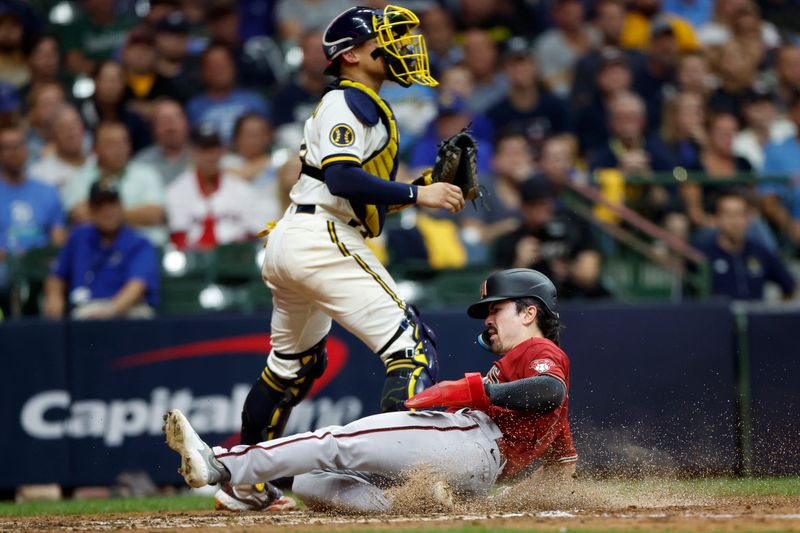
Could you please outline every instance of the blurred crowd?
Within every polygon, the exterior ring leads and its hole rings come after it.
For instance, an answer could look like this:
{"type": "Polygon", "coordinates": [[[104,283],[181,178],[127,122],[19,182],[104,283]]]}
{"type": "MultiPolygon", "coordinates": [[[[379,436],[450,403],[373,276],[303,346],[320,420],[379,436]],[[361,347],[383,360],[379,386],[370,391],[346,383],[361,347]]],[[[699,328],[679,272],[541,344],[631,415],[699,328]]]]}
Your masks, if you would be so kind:
{"type": "MultiPolygon", "coordinates": [[[[782,260],[800,250],[800,2],[794,0],[419,0],[398,2],[419,14],[438,88],[385,86],[382,95],[395,110],[401,135],[401,180],[411,180],[434,163],[438,141],[469,125],[480,143],[479,170],[484,197],[455,217],[414,208],[404,211],[372,245],[390,268],[424,264],[435,269],[475,266],[536,268],[552,276],[566,298],[608,298],[601,275],[604,258],[613,249],[590,222],[568,209],[567,192],[592,187],[710,256],[714,291],[741,299],[761,298],[764,280],[776,281],[787,298],[795,288],[782,260]],[[758,184],[741,182],[742,176],[755,176],[758,184]]],[[[299,172],[298,152],[303,126],[328,82],[320,39],[327,23],[353,2],[339,0],[0,0],[0,304],[8,311],[9,260],[39,246],[63,247],[46,287],[44,313],[55,317],[99,299],[83,313],[90,317],[118,316],[137,308],[158,306],[159,249],[206,250],[220,244],[252,240],[266,221],[280,217],[299,172]]],[[[596,211],[599,221],[622,228],[631,222],[596,211]]]]}

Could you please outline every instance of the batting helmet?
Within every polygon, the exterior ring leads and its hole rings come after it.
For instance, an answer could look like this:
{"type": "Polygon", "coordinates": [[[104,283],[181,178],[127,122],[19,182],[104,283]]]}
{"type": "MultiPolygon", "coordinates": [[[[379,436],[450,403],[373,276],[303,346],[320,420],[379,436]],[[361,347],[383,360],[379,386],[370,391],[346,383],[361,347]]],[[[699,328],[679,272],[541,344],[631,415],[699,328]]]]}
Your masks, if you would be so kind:
{"type": "Polygon", "coordinates": [[[557,317],[556,307],[557,303],[557,292],[555,286],[547,276],[535,270],[523,268],[516,268],[497,272],[488,277],[481,286],[481,297],[480,301],[470,306],[467,311],[468,315],[473,318],[483,319],[488,316],[490,303],[503,300],[530,297],[539,300],[544,306],[546,311],[557,317]]]}
{"type": "Polygon", "coordinates": [[[338,75],[340,63],[338,59],[341,54],[373,38],[377,40],[377,48],[372,57],[380,55],[385,59],[388,78],[405,87],[409,86],[413,83],[435,87],[439,83],[431,76],[424,36],[412,33],[419,25],[419,20],[415,14],[407,9],[390,5],[380,9],[359,6],[348,9],[336,17],[326,28],[323,38],[323,50],[329,62],[325,74],[338,75]]]}

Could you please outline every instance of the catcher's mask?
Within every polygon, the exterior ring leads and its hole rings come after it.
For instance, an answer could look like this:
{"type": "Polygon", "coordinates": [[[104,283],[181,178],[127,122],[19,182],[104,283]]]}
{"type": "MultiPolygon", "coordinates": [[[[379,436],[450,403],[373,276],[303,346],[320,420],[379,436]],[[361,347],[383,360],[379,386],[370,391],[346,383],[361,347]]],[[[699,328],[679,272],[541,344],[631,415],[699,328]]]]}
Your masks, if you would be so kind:
{"type": "Polygon", "coordinates": [[[424,36],[413,31],[419,27],[419,19],[412,11],[398,6],[388,5],[381,9],[362,7],[351,8],[337,16],[326,28],[323,39],[323,50],[329,62],[325,74],[338,75],[340,65],[337,59],[341,54],[370,39],[376,39],[377,47],[372,53],[373,59],[382,56],[385,60],[388,78],[404,87],[408,87],[413,83],[425,86],[437,86],[438,82],[431,76],[426,46],[424,36]]]}

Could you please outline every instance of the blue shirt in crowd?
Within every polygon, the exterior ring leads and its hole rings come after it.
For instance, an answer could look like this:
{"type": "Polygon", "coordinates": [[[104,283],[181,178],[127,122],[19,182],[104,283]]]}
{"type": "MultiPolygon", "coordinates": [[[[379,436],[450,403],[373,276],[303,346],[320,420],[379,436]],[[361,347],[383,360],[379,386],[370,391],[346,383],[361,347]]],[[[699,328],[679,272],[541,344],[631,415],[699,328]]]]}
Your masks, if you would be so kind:
{"type": "Polygon", "coordinates": [[[727,296],[733,299],[742,300],[758,300],[762,298],[765,281],[776,282],[781,288],[784,295],[791,295],[795,288],[795,281],[779,258],[759,242],[747,238],[741,253],[731,254],[719,246],[716,237],[696,243],[697,248],[707,256],[711,271],[712,294],[727,296]]]}
{"type": "Polygon", "coordinates": [[[231,140],[235,123],[240,116],[246,113],[252,112],[268,118],[268,107],[265,101],[257,94],[251,91],[235,89],[222,99],[212,98],[205,94],[198,95],[189,101],[186,110],[190,121],[193,125],[210,124],[220,135],[226,144],[231,140]]]}
{"type": "Polygon", "coordinates": [[[800,143],[795,135],[780,142],[770,142],[764,149],[764,162],[761,174],[768,177],[779,176],[789,176],[794,184],[789,191],[782,184],[765,184],[759,187],[759,193],[766,195],[778,194],[788,199],[790,212],[795,220],[800,220],[800,172],[800,143]]]}
{"type": "Polygon", "coordinates": [[[67,282],[71,304],[81,304],[92,300],[112,298],[129,280],[136,279],[143,281],[147,287],[145,297],[148,304],[153,307],[158,306],[159,272],[158,256],[155,249],[148,240],[129,227],[123,226],[115,240],[108,246],[102,246],[100,232],[92,225],[82,225],[73,231],[65,246],[61,250],[51,273],[67,282]]]}
{"type": "Polygon", "coordinates": [[[48,184],[28,179],[19,184],[12,184],[0,177],[0,249],[14,254],[26,251],[31,248],[49,245],[51,231],[55,228],[64,226],[65,216],[56,188],[48,184]]]}

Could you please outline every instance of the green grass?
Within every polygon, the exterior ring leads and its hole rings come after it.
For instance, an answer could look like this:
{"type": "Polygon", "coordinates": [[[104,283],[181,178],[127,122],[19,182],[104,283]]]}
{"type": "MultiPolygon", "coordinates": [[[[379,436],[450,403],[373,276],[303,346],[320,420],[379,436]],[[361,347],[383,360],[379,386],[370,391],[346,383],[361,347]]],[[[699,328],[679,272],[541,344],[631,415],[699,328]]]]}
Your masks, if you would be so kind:
{"type": "MultiPolygon", "coordinates": [[[[180,496],[144,498],[125,498],[102,500],[67,500],[55,502],[36,502],[17,504],[10,502],[0,502],[0,517],[48,515],[61,515],[172,511],[205,510],[214,509],[211,496],[182,495],[180,496]]],[[[621,481],[607,481],[609,489],[622,493],[637,493],[648,486],[657,487],[662,491],[677,494],[694,494],[711,497],[748,496],[800,496],[800,477],[790,478],[737,479],[675,480],[621,481]]],[[[447,532],[466,531],[474,532],[483,530],[473,527],[461,528],[453,528],[447,532]]]]}

